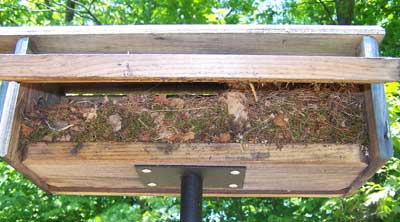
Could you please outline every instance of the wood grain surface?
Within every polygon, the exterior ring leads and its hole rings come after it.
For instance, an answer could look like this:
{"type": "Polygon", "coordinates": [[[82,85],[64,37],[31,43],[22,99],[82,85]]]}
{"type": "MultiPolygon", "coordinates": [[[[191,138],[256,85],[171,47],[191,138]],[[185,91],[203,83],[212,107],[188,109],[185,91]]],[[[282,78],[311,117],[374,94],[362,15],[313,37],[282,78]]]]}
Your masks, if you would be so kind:
{"type": "Polygon", "coordinates": [[[206,55],[160,54],[89,54],[85,55],[79,54],[49,54],[47,55],[0,55],[0,80],[12,80],[22,82],[146,82],[196,82],[241,81],[261,81],[270,82],[274,81],[293,82],[351,82],[360,83],[396,81],[400,79],[400,59],[390,58],[331,57],[325,56],[284,56],[262,55],[220,55],[210,54],[206,55]]]}

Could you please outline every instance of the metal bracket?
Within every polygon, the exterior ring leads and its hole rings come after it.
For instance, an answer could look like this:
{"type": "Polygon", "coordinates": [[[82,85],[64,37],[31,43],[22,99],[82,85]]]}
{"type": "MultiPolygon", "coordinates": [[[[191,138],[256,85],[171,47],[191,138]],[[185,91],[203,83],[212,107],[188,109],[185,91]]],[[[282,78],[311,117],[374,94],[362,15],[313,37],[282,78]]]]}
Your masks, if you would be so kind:
{"type": "MultiPolygon", "coordinates": [[[[10,81],[3,81],[0,86],[0,157],[6,156],[8,149],[11,137],[12,129],[13,122],[17,99],[19,91],[19,84],[16,82],[10,81]]],[[[24,55],[28,52],[29,42],[29,37],[24,37],[19,39],[16,43],[15,52],[14,54],[19,55],[24,55]]]]}
{"type": "Polygon", "coordinates": [[[203,183],[203,189],[239,189],[243,188],[246,169],[244,166],[193,166],[171,165],[135,165],[136,172],[144,185],[150,188],[179,188],[181,185],[181,179],[184,174],[193,173],[201,176],[203,183]]]}

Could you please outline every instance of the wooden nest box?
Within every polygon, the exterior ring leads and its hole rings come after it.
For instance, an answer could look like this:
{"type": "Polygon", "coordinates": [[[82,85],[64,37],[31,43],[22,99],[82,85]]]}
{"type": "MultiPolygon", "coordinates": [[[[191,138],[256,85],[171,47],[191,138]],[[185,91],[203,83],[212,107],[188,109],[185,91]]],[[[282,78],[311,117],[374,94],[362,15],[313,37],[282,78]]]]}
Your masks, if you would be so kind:
{"type": "Polygon", "coordinates": [[[374,26],[353,26],[187,25],[145,25],[137,26],[45,27],[0,27],[0,80],[3,80],[1,95],[0,153],[2,158],[46,192],[60,194],[153,195],[174,195],[179,193],[179,178],[186,169],[201,174],[204,184],[204,194],[210,196],[342,196],[351,194],[369,179],[393,154],[383,82],[399,81],[400,59],[379,58],[378,44],[383,39],[384,29],[374,26]]]}

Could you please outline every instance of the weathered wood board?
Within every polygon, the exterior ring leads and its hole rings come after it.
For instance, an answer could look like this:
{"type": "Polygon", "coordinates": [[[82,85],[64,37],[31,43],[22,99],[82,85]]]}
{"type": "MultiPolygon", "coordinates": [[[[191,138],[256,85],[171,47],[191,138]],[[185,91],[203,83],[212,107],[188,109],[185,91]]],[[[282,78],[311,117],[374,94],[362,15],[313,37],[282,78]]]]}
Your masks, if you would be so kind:
{"type": "Polygon", "coordinates": [[[10,53],[14,51],[16,41],[22,37],[30,37],[33,46],[33,50],[37,53],[97,53],[160,53],[185,54],[189,53],[204,54],[260,54],[283,55],[320,55],[343,56],[356,56],[358,46],[365,35],[371,36],[381,42],[385,32],[383,28],[376,26],[338,26],[282,25],[149,25],[129,25],[127,26],[103,26],[37,27],[0,27],[0,53],[10,53]]]}
{"type": "MultiPolygon", "coordinates": [[[[239,194],[246,194],[259,190],[275,190],[283,193],[298,192],[338,192],[348,187],[357,175],[365,169],[367,165],[359,145],[355,144],[333,145],[334,144],[287,145],[278,149],[275,145],[225,144],[177,144],[133,143],[84,143],[78,152],[74,151],[75,143],[36,143],[28,145],[26,154],[23,164],[42,178],[44,182],[50,185],[50,192],[54,186],[59,190],[73,187],[78,193],[85,189],[94,188],[108,190],[128,189],[133,194],[140,194],[144,192],[154,192],[159,193],[160,189],[148,190],[141,182],[134,169],[134,164],[156,164],[211,165],[241,165],[247,167],[244,189],[235,191],[239,194]]],[[[230,189],[219,189],[220,195],[229,194],[230,189]]],[[[215,193],[219,190],[208,190],[209,194],[215,193]]],[[[177,193],[177,191],[165,189],[166,192],[177,193]]]]}
{"type": "Polygon", "coordinates": [[[351,82],[360,83],[396,81],[400,79],[400,59],[390,58],[368,58],[346,57],[312,56],[284,56],[262,55],[230,55],[162,54],[123,54],[101,55],[91,54],[81,55],[51,54],[47,55],[0,55],[0,80],[12,80],[22,82],[158,82],[208,82],[231,81],[256,81],[305,82],[351,82]]]}
{"type": "MultiPolygon", "coordinates": [[[[372,177],[393,155],[393,146],[390,133],[390,125],[384,86],[381,82],[377,84],[366,85],[364,91],[365,91],[365,95],[367,114],[367,119],[369,135],[368,163],[368,167],[356,179],[351,186],[348,192],[348,195],[355,193],[358,189],[360,187],[372,177]]],[[[362,57],[366,57],[370,58],[379,56],[379,49],[378,42],[372,38],[368,36],[364,37],[359,49],[359,55],[362,57]]]]}

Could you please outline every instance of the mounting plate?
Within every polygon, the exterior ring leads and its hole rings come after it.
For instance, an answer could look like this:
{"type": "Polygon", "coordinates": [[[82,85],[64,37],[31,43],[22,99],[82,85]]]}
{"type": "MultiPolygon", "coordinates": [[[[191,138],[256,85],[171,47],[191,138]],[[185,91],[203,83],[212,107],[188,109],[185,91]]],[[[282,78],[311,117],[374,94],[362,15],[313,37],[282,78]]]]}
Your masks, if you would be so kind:
{"type": "Polygon", "coordinates": [[[246,169],[244,166],[193,166],[171,165],[134,165],[137,173],[144,185],[150,188],[180,188],[181,184],[181,177],[186,173],[195,173],[202,176],[203,181],[203,188],[206,189],[211,188],[216,189],[239,189],[243,188],[246,169]]]}

